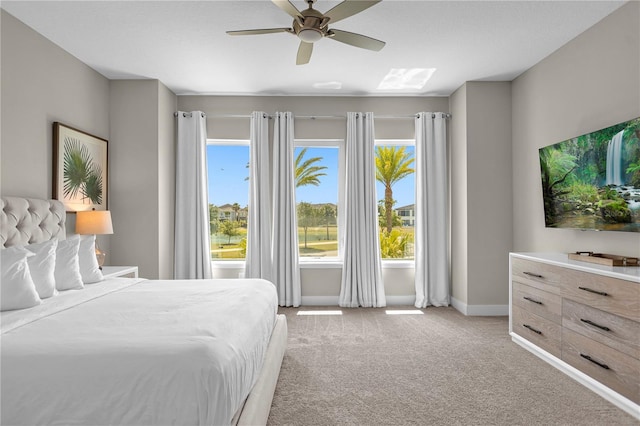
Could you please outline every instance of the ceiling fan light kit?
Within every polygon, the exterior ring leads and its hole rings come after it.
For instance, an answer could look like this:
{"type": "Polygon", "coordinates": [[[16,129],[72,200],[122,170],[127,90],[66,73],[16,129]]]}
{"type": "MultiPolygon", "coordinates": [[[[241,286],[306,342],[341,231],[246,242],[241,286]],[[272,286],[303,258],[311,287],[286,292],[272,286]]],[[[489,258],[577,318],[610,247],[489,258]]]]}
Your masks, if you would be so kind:
{"type": "Polygon", "coordinates": [[[275,5],[294,18],[292,28],[277,28],[233,31],[226,31],[230,35],[251,35],[287,32],[297,36],[301,41],[296,60],[297,65],[305,64],[309,62],[312,52],[314,43],[326,37],[349,45],[374,51],[379,51],[384,47],[385,42],[363,35],[335,29],[329,29],[329,23],[334,23],[363,11],[382,0],[345,0],[324,14],[314,9],[312,4],[317,0],[307,0],[309,7],[301,12],[288,0],[271,0],[275,5]]]}
{"type": "Polygon", "coordinates": [[[303,29],[297,34],[299,38],[303,41],[307,43],[313,43],[319,40],[323,37],[323,34],[319,31],[315,29],[311,28],[312,29],[303,29]]]}

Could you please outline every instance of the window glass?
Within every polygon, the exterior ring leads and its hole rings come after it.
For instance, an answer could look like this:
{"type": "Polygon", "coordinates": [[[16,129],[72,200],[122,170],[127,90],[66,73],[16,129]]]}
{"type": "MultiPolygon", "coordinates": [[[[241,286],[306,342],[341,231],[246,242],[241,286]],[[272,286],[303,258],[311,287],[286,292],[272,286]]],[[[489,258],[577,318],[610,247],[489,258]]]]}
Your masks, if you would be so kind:
{"type": "Polygon", "coordinates": [[[246,256],[249,180],[249,147],[247,143],[241,144],[239,143],[208,141],[207,149],[208,181],[208,199],[210,215],[211,253],[212,260],[244,260],[246,256]]]}
{"type": "Polygon", "coordinates": [[[415,146],[407,144],[382,144],[376,143],[376,190],[378,202],[379,224],[381,255],[382,259],[414,259],[415,197],[415,165],[414,160],[415,146]]]}
{"type": "Polygon", "coordinates": [[[338,256],[338,221],[339,177],[338,173],[339,157],[339,146],[297,146],[294,151],[295,163],[295,174],[299,252],[301,258],[307,258],[316,257],[329,258],[338,256]]]}

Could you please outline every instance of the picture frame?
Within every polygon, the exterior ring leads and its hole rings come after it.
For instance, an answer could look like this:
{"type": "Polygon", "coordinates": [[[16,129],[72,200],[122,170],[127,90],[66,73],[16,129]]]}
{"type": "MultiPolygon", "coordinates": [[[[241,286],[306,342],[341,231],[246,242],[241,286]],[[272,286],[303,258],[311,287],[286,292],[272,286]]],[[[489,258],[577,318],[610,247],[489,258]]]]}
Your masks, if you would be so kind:
{"type": "Polygon", "coordinates": [[[108,141],[59,122],[53,122],[53,198],[62,201],[67,211],[72,212],[91,210],[107,210],[108,194],[108,141]]]}

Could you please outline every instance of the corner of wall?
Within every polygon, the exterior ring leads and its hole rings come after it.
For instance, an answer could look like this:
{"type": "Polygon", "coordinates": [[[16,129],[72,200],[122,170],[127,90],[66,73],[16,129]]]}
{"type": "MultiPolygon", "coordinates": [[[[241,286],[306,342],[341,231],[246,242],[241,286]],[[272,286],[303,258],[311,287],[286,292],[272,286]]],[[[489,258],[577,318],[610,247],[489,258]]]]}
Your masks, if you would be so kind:
{"type": "Polygon", "coordinates": [[[465,83],[451,95],[449,108],[452,115],[450,123],[450,145],[449,149],[450,173],[451,237],[451,272],[452,298],[467,304],[467,271],[468,263],[467,254],[468,250],[467,243],[467,131],[467,88],[465,83]]]}

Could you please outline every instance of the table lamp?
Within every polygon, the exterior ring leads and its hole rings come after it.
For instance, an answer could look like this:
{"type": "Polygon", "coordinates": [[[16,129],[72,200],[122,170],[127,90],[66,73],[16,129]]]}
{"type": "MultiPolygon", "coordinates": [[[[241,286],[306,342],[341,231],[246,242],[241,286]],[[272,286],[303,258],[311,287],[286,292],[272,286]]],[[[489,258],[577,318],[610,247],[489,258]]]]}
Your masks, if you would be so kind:
{"type": "MultiPolygon", "coordinates": [[[[110,211],[100,211],[92,210],[90,211],[81,211],[77,212],[76,221],[76,233],[82,235],[102,235],[113,234],[113,229],[110,211]]],[[[106,253],[99,249],[97,238],[95,244],[96,257],[101,270],[105,260],[106,253]]]]}

